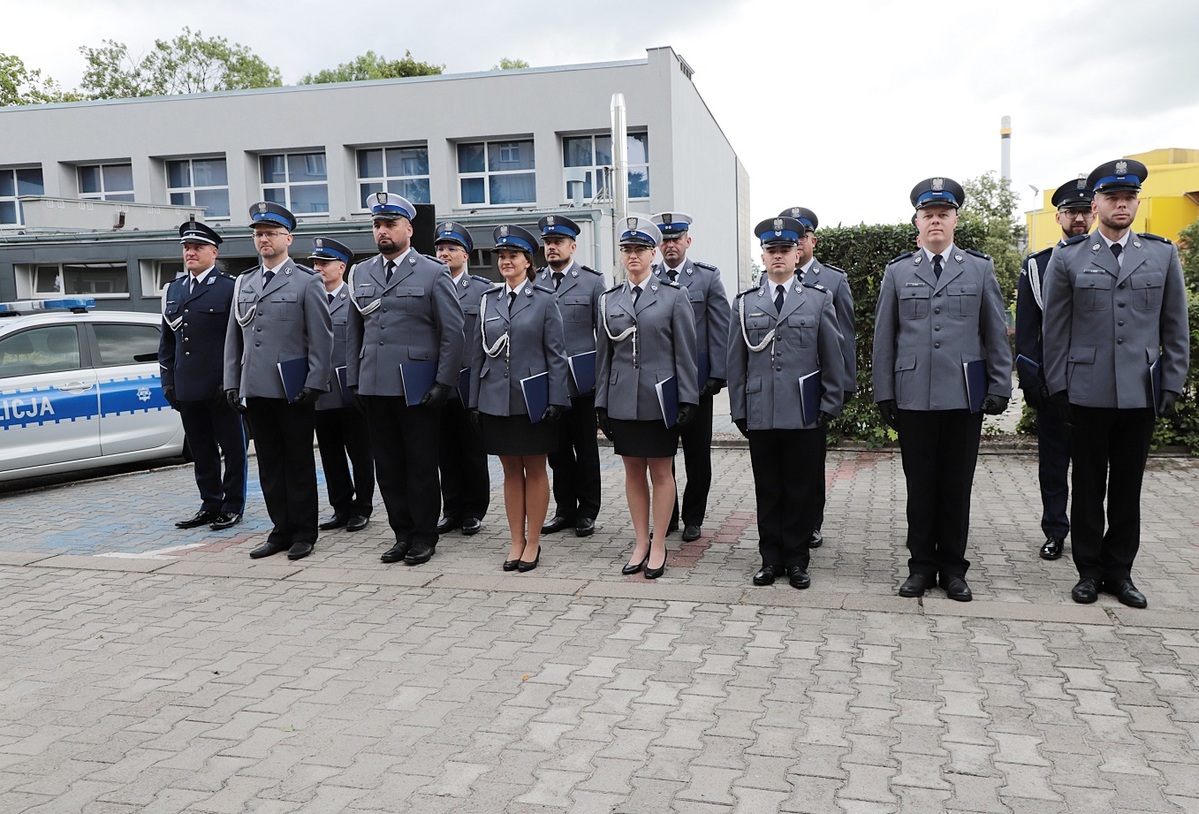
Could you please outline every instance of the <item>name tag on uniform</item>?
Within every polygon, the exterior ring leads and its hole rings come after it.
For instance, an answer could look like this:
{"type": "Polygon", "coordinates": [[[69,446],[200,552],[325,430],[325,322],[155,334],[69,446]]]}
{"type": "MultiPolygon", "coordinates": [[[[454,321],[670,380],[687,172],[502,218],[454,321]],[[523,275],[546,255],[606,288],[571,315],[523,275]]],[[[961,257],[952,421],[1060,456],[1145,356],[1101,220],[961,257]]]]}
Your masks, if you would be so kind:
{"type": "Polygon", "coordinates": [[[926,287],[927,284],[923,282],[909,282],[905,283],[905,287],[926,287]]]}
{"type": "Polygon", "coordinates": [[[1107,274],[1108,272],[1102,269],[1095,269],[1087,268],[1082,271],[1083,274],[1107,274]]]}

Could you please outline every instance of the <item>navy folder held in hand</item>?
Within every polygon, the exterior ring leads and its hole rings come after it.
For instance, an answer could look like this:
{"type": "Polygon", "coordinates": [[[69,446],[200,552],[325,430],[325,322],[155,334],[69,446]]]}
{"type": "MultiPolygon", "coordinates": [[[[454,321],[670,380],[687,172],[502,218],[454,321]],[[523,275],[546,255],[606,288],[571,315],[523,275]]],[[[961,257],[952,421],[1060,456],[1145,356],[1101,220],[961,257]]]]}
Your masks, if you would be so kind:
{"type": "Polygon", "coordinates": [[[308,365],[306,357],[281,362],[277,364],[287,403],[293,403],[305,384],[308,373],[308,365]]]}
{"type": "Polygon", "coordinates": [[[530,421],[535,424],[540,421],[548,405],[548,372],[543,372],[520,380],[521,387],[530,421]]]}
{"type": "Polygon", "coordinates": [[[410,361],[399,366],[406,404],[410,406],[417,406],[436,381],[437,361],[423,360],[420,361],[410,361]]]}
{"type": "Polygon", "coordinates": [[[665,424],[669,428],[675,426],[678,417],[679,407],[677,383],[676,378],[672,376],[656,384],[655,388],[665,424]]]}

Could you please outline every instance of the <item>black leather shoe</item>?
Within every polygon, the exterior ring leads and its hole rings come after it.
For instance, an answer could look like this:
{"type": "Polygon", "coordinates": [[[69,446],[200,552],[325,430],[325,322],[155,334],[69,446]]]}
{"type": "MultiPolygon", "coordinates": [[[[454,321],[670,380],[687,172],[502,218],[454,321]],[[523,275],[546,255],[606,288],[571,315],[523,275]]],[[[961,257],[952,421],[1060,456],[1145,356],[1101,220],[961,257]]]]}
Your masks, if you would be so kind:
{"type": "Polygon", "coordinates": [[[808,543],[809,548],[818,548],[823,545],[824,539],[820,529],[815,529],[808,543]]]}
{"type": "Polygon", "coordinates": [[[789,566],[787,570],[790,585],[794,588],[799,589],[806,589],[810,587],[811,583],[811,579],[809,573],[804,569],[798,566],[789,566]]]}
{"type": "Polygon", "coordinates": [[[352,515],[346,522],[345,527],[348,532],[355,532],[364,529],[369,523],[369,518],[362,515],[352,515]]]}
{"type": "Polygon", "coordinates": [[[435,545],[431,543],[413,543],[408,550],[404,557],[404,562],[408,565],[415,565],[422,564],[429,561],[435,553],[435,545]]]}
{"type": "Polygon", "coordinates": [[[446,534],[460,527],[461,523],[457,520],[448,516],[443,516],[437,524],[436,529],[439,534],[446,534]]]}
{"type": "Polygon", "coordinates": [[[756,586],[765,586],[773,584],[776,578],[777,567],[773,565],[763,565],[759,570],[752,578],[752,583],[756,586]]]}
{"type": "Polygon", "coordinates": [[[536,569],[539,563],[540,555],[540,544],[534,561],[526,561],[522,559],[517,561],[517,572],[524,573],[536,569]]]}
{"type": "Polygon", "coordinates": [[[175,527],[179,529],[189,529],[211,524],[215,520],[219,517],[219,512],[215,511],[201,509],[191,518],[176,522],[175,527]]]}
{"type": "Polygon", "coordinates": [[[552,519],[543,525],[541,531],[542,534],[549,534],[558,532],[575,526],[575,521],[566,518],[556,514],[552,519]]]}
{"type": "Polygon", "coordinates": [[[284,542],[272,542],[268,540],[251,551],[249,556],[253,559],[258,559],[273,555],[290,549],[290,543],[284,542]]]}
{"type": "Polygon", "coordinates": [[[935,585],[935,577],[932,575],[920,574],[916,573],[909,576],[900,587],[898,591],[899,596],[906,597],[918,597],[923,596],[925,590],[935,585]]]}
{"type": "Polygon", "coordinates": [[[648,552],[643,560],[637,563],[628,563],[621,568],[621,573],[626,576],[635,574],[641,571],[645,566],[648,560],[648,552]]]}
{"type": "Polygon", "coordinates": [[[329,520],[323,522],[318,525],[318,530],[327,531],[341,528],[347,525],[349,519],[348,515],[340,513],[334,513],[329,520]]]}
{"type": "Polygon", "coordinates": [[[1040,558],[1047,560],[1057,560],[1062,556],[1064,548],[1064,540],[1060,538],[1048,537],[1046,541],[1040,549],[1040,558]]]}
{"type": "Polygon", "coordinates": [[[1098,595],[1098,584],[1097,580],[1089,578],[1082,578],[1074,587],[1071,592],[1071,597],[1075,603],[1088,604],[1096,602],[1098,595]]]}
{"type": "Polygon", "coordinates": [[[643,572],[646,579],[649,580],[657,579],[663,575],[666,569],[666,561],[664,558],[662,565],[657,568],[650,568],[648,565],[648,555],[644,563],[645,567],[643,572]]]}
{"type": "Polygon", "coordinates": [[[381,555],[381,561],[384,563],[394,563],[403,560],[410,548],[411,543],[404,541],[397,541],[393,546],[381,555]]]}
{"type": "Polygon", "coordinates": [[[576,537],[585,537],[590,536],[594,533],[595,527],[595,521],[591,518],[582,517],[578,519],[575,530],[576,537]]]}
{"type": "Polygon", "coordinates": [[[507,560],[503,561],[502,570],[506,572],[516,571],[520,563],[520,559],[515,559],[511,560],[507,560]]]}
{"type": "Polygon", "coordinates": [[[681,537],[682,541],[687,542],[698,540],[701,535],[701,528],[699,525],[689,524],[685,524],[681,537]]]}
{"type": "Polygon", "coordinates": [[[964,578],[960,576],[942,576],[940,581],[947,594],[948,598],[961,602],[968,602],[972,600],[972,592],[964,578]]]}
{"type": "Polygon", "coordinates": [[[1103,587],[1104,592],[1115,595],[1119,602],[1127,606],[1135,608],[1147,608],[1147,600],[1144,594],[1137,589],[1131,580],[1109,580],[1104,582],[1103,587]]]}
{"type": "Polygon", "coordinates": [[[216,530],[224,530],[238,524],[242,518],[242,514],[229,512],[220,514],[211,524],[211,529],[216,530]]]}
{"type": "Polygon", "coordinates": [[[310,541],[297,541],[292,544],[288,551],[287,559],[294,561],[302,559],[310,555],[314,549],[314,543],[310,541]]]}
{"type": "Polygon", "coordinates": [[[481,523],[480,519],[472,517],[467,517],[463,519],[462,528],[463,535],[470,536],[477,534],[481,529],[481,523]]]}

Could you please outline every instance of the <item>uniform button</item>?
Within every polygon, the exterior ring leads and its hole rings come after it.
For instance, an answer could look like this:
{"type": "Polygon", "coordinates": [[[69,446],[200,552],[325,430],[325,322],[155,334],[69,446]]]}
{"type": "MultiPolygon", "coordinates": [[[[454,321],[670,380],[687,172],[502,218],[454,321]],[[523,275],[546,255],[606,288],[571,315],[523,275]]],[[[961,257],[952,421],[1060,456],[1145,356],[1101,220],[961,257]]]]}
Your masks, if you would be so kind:
{"type": "Polygon", "coordinates": [[[384,343],[381,339],[379,342],[380,347],[381,346],[385,344],[384,343]]]}
{"type": "Polygon", "coordinates": [[[1125,283],[1121,283],[1116,287],[1120,290],[1123,290],[1125,287],[1125,283]]]}
{"type": "Polygon", "coordinates": [[[261,347],[261,343],[256,342],[255,345],[257,347],[261,347]]]}
{"type": "Polygon", "coordinates": [[[185,356],[189,356],[190,354],[190,352],[189,351],[185,351],[185,356]]]}
{"type": "Polygon", "coordinates": [[[939,332],[941,326],[937,325],[932,329],[936,332],[939,332]]]}
{"type": "Polygon", "coordinates": [[[941,311],[940,307],[936,307],[934,310],[935,315],[936,314],[940,314],[942,312],[941,311]]]}
{"type": "Polygon", "coordinates": [[[1125,307],[1125,303],[1121,302],[1120,301],[1117,305],[1121,308],[1125,307]]]}
{"type": "Polygon", "coordinates": [[[781,372],[782,369],[781,366],[776,366],[775,370],[781,372]]]}
{"type": "Polygon", "coordinates": [[[1117,325],[1121,327],[1124,326],[1124,322],[1123,320],[1119,320],[1117,325]]]}
{"type": "Polygon", "coordinates": [[[185,342],[189,341],[188,338],[189,337],[184,337],[183,340],[185,342]]]}
{"type": "Polygon", "coordinates": [[[1118,337],[1117,342],[1118,345],[1123,343],[1123,339],[1118,337]]]}
{"type": "Polygon", "coordinates": [[[935,297],[939,297],[943,295],[941,294],[944,292],[938,291],[934,294],[935,297]]]}
{"type": "Polygon", "coordinates": [[[939,349],[940,345],[939,341],[934,343],[934,348],[937,349],[939,349]]]}

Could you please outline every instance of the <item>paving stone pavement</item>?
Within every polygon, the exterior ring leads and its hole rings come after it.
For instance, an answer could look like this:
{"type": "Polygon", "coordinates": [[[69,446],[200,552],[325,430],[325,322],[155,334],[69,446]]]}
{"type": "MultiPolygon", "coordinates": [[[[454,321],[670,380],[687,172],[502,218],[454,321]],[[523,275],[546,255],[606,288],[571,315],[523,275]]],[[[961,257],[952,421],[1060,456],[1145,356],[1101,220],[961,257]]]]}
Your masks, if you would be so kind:
{"type": "Polygon", "coordinates": [[[825,547],[814,552],[811,590],[751,587],[757,543],[747,451],[734,445],[714,451],[716,479],[702,539],[685,545],[672,536],[667,576],[655,582],[619,574],[632,542],[616,458],[603,449],[605,502],[594,537],[548,536],[540,569],[525,575],[499,572],[506,546],[499,488],[480,536],[445,536],[432,562],[414,568],[377,562],[391,539],[380,512],[364,532],[322,534],[313,557],[297,563],[246,556],[270,529],[259,497],[252,498],[246,522],[226,532],[175,531],[170,522],[195,510],[190,468],[174,467],[0,496],[0,812],[696,812],[1199,812],[1199,521],[1196,516],[1199,461],[1152,458],[1145,484],[1143,543],[1134,577],[1150,599],[1149,611],[1127,609],[1105,596],[1092,607],[1071,604],[1072,564],[1040,561],[1034,456],[984,453],[975,482],[971,543],[973,604],[950,603],[937,589],[920,601],[894,595],[906,567],[903,477],[897,453],[831,451],[825,547]]]}

